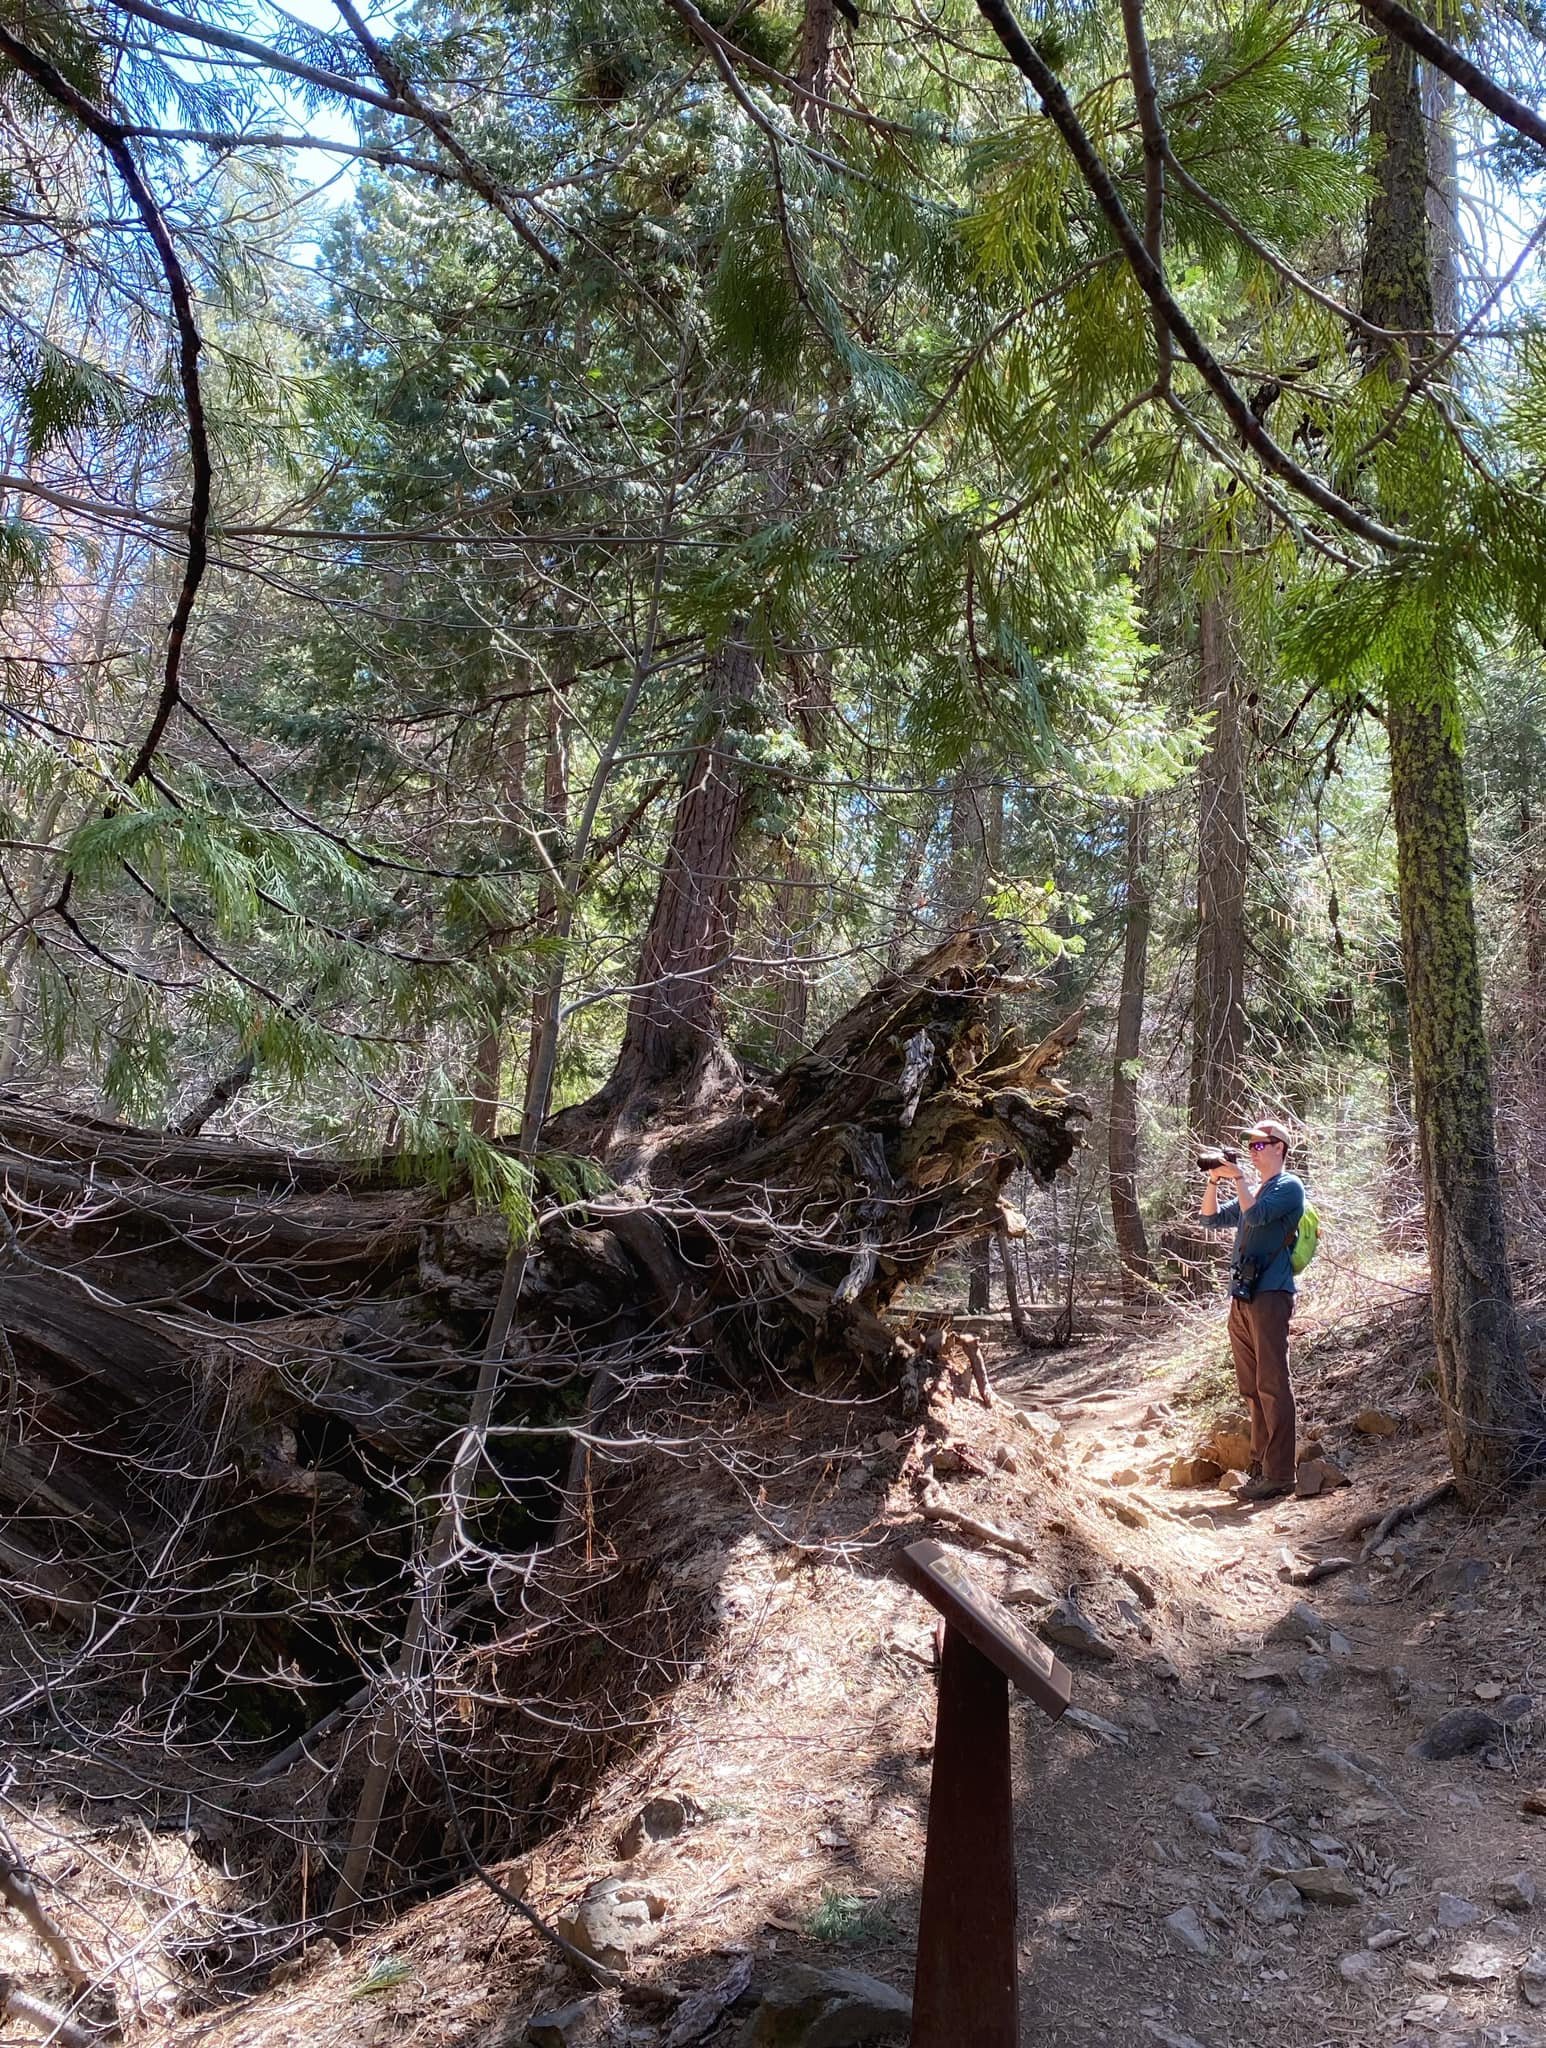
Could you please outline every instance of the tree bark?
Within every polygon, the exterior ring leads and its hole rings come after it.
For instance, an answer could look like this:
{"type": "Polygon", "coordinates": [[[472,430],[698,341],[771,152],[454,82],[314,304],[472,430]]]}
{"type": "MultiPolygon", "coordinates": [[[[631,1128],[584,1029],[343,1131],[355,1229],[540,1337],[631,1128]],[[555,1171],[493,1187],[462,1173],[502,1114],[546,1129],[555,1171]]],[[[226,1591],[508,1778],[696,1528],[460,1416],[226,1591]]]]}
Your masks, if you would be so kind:
{"type": "MultiPolygon", "coordinates": [[[[981,918],[983,897],[990,875],[1001,855],[1003,826],[1003,783],[988,778],[981,759],[974,757],[958,771],[952,796],[946,893],[949,911],[958,918],[981,918]]],[[[992,1241],[986,1236],[968,1251],[968,1312],[975,1314],[988,1313],[992,1302],[992,1241]]],[[[995,1004],[988,1028],[997,1030],[1000,1018],[995,1004]]]]}
{"type": "MultiPolygon", "coordinates": [[[[1477,948],[1455,644],[1442,617],[1434,615],[1428,642],[1386,679],[1386,707],[1415,1108],[1421,1148],[1436,1349],[1444,1423],[1454,1471],[1465,1499],[1477,1503],[1537,1465],[1546,1449],[1546,1413],[1524,1366],[1506,1253],[1505,1216],[1497,1161],[1491,1076],[1477,948]]],[[[1404,45],[1385,37],[1371,71],[1371,132],[1378,152],[1366,234],[1362,295],[1365,317],[1406,337],[1374,357],[1369,374],[1386,382],[1393,403],[1410,370],[1429,350],[1434,325],[1433,260],[1428,208],[1430,147],[1417,60],[1404,45]]]]}
{"type": "Polygon", "coordinates": [[[614,1140],[638,1128],[665,1098],[686,1107],[734,1081],[736,1068],[723,1039],[718,983],[731,954],[740,906],[735,857],[746,803],[742,766],[725,737],[732,713],[755,698],[760,682],[759,658],[746,638],[732,638],[712,662],[708,695],[708,728],[690,756],[659,887],[642,947],[622,1041],[612,1074],[599,1094],[563,1119],[560,1143],[581,1139],[593,1150],[605,1151],[614,1140]]]}
{"type": "Polygon", "coordinates": [[[1213,713],[1212,731],[1199,770],[1198,925],[1195,961],[1192,1064],[1189,1097],[1190,1121],[1197,1136],[1211,1140],[1227,1136],[1242,1112],[1245,1031],[1246,883],[1248,846],[1242,706],[1242,673],[1227,595],[1213,594],[1203,599],[1199,616],[1199,696],[1202,710],[1213,713]]]}
{"type": "Polygon", "coordinates": [[[1141,798],[1129,811],[1126,840],[1124,956],[1117,1015],[1108,1121],[1109,1190],[1115,1240],[1121,1267],[1123,1298],[1130,1305],[1142,1301],[1154,1277],[1138,1195],[1139,1153],[1139,1062],[1144,1014],[1151,903],[1145,870],[1147,805],[1141,798]]]}

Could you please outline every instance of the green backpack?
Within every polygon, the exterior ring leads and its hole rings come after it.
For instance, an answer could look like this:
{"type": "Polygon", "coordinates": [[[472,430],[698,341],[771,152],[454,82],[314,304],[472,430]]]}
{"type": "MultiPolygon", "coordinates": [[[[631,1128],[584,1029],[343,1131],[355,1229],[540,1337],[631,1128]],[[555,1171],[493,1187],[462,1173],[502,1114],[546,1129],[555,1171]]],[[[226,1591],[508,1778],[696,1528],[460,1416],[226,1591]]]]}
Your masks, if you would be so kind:
{"type": "Polygon", "coordinates": [[[1314,1257],[1318,1248],[1320,1226],[1318,1211],[1307,1201],[1294,1235],[1289,1242],[1291,1270],[1296,1276],[1302,1273],[1314,1257]]]}

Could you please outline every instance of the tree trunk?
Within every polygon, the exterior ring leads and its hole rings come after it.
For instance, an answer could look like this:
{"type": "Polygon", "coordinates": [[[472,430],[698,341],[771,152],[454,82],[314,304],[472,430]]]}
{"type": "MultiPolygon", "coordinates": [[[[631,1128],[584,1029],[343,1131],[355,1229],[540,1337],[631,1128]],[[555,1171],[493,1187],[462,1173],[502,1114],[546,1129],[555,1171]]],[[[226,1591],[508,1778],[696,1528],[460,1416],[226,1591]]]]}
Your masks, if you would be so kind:
{"type": "Polygon", "coordinates": [[[589,1102],[563,1115],[555,1129],[554,1142],[604,1152],[616,1140],[639,1128],[665,1099],[687,1107],[733,1084],[737,1070],[723,1040],[718,985],[732,950],[739,909],[736,862],[745,798],[741,762],[724,740],[732,712],[755,698],[760,682],[760,661],[746,638],[732,638],[712,662],[708,695],[708,729],[690,756],[658,890],[644,940],[618,1057],[606,1085],[589,1102]]]}
{"type": "Polygon", "coordinates": [[[1213,714],[1212,732],[1199,769],[1198,920],[1195,966],[1192,1063],[1188,1110],[1193,1130],[1205,1140],[1226,1137],[1238,1122],[1242,1108],[1245,1011],[1247,830],[1241,668],[1228,598],[1215,594],[1203,599],[1199,620],[1199,688],[1201,708],[1213,714]]]}
{"type": "MultiPolygon", "coordinates": [[[[469,1120],[477,1136],[493,1139],[498,1127],[507,1041],[503,998],[496,998],[474,1051],[469,1120]]],[[[499,778],[502,819],[499,832],[500,844],[508,854],[518,845],[527,802],[530,700],[523,697],[517,704],[513,729],[505,746],[499,778]]],[[[480,943],[482,951],[492,954],[502,950],[510,938],[508,929],[490,929],[480,943]]]]}
{"type": "Polygon", "coordinates": [[[939,806],[936,798],[929,801],[925,814],[906,836],[906,850],[898,877],[892,917],[885,958],[886,972],[893,974],[898,971],[909,949],[915,943],[921,900],[920,883],[930,841],[938,825],[939,806]]]}
{"type": "Polygon", "coordinates": [[[1145,870],[1147,804],[1139,799],[1130,810],[1127,825],[1124,954],[1117,1015],[1108,1122],[1109,1189],[1114,1232],[1122,1276],[1123,1301],[1131,1305],[1142,1301],[1154,1278],[1138,1196],[1139,1148],[1138,1140],[1139,1064],[1144,1013],[1151,906],[1145,870]]]}
{"type": "MultiPolygon", "coordinates": [[[[1409,1003],[1414,1103],[1422,1157],[1435,1338],[1444,1421],[1452,1463],[1464,1497],[1475,1503],[1533,1467],[1546,1449],[1546,1414],[1523,1363],[1506,1253],[1504,1208],[1497,1162],[1491,1077],[1477,949],[1455,645],[1442,617],[1434,616],[1427,646],[1412,650],[1402,670],[1385,678],[1401,928],[1409,1003]]],[[[1417,62],[1405,45],[1384,37],[1371,70],[1371,132],[1377,146],[1376,183],[1369,209],[1363,275],[1365,317],[1406,337],[1371,363],[1394,403],[1412,365],[1430,349],[1434,314],[1429,208],[1429,139],[1417,62]]]]}
{"type": "MultiPolygon", "coordinates": [[[[544,766],[543,813],[541,835],[546,858],[537,894],[536,916],[539,936],[556,941],[560,901],[558,869],[569,827],[569,681],[568,677],[549,697],[544,766]]],[[[527,1077],[534,1071],[547,1030],[557,1030],[559,993],[552,981],[544,977],[532,998],[527,1054],[527,1077]]]]}
{"type": "Polygon", "coordinates": [[[1520,1155],[1520,1173],[1534,1191],[1546,1186],[1546,829],[1535,817],[1528,792],[1521,798],[1519,855],[1521,866],[1520,914],[1522,923],[1524,982],[1518,1037],[1522,1049],[1520,1113],[1524,1129],[1520,1155]]]}
{"type": "Polygon", "coordinates": [[[801,956],[812,927],[812,895],[821,886],[813,869],[797,849],[787,849],[783,858],[783,872],[773,888],[772,931],[780,958],[773,972],[771,995],[771,1056],[776,1063],[786,1063],[805,1047],[811,979],[801,956]]]}
{"type": "MultiPolygon", "coordinates": [[[[945,893],[949,910],[956,918],[982,918],[982,896],[1001,853],[1003,825],[1003,787],[998,779],[989,780],[979,757],[967,762],[957,774],[951,802],[948,873],[945,893]]],[[[992,1303],[992,1240],[986,1236],[968,1251],[968,1312],[975,1314],[989,1313],[992,1303]]],[[[1000,1020],[996,1003],[988,1027],[997,1032],[1000,1020]]]]}

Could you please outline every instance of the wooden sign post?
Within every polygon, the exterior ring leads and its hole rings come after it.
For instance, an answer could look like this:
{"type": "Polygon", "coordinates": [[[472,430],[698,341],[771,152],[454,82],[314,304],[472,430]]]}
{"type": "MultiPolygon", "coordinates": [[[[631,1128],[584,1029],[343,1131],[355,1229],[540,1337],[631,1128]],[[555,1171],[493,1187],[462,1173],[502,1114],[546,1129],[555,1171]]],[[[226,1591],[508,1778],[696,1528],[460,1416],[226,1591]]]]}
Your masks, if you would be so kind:
{"type": "Polygon", "coordinates": [[[913,2003],[912,2048],[1018,2048],[1017,1884],[1014,1848],[1008,1700],[1009,1682],[1058,1719],[1071,1700],[1071,1674],[1002,1604],[975,1584],[959,1559],[932,1540],[903,1549],[896,1562],[901,1575],[942,1613],[945,1623],[913,2003]]]}

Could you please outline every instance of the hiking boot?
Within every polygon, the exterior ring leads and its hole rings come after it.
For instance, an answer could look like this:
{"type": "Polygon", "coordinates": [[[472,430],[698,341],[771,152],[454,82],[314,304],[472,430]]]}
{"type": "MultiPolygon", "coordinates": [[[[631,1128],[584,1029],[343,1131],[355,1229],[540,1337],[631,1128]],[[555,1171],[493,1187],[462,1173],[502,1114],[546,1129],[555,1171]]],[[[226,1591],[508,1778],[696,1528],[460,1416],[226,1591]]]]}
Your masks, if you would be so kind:
{"type": "Polygon", "coordinates": [[[1236,1501],[1243,1504],[1259,1503],[1287,1496],[1293,1493],[1293,1483],[1286,1481],[1271,1481],[1261,1476],[1250,1478],[1235,1494],[1236,1501]]]}

